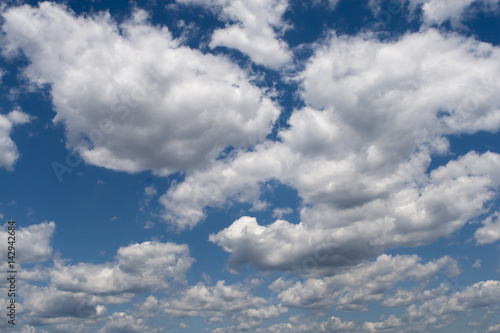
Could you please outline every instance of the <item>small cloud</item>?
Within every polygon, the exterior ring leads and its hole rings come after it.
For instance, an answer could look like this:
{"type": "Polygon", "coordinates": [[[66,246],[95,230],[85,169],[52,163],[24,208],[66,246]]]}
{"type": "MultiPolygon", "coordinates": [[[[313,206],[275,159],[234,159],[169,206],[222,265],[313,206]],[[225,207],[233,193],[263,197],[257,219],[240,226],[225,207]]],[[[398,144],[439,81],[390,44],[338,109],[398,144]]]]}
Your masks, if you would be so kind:
{"type": "Polygon", "coordinates": [[[97,185],[103,185],[107,183],[103,180],[98,180],[97,183],[97,185]]]}
{"type": "Polygon", "coordinates": [[[203,272],[201,276],[203,280],[204,280],[207,285],[208,285],[212,284],[212,280],[210,276],[204,272],[203,272]]]}
{"type": "Polygon", "coordinates": [[[109,220],[113,221],[119,218],[116,216],[114,216],[109,220]]]}
{"type": "Polygon", "coordinates": [[[185,323],[181,322],[179,325],[179,327],[185,329],[190,328],[189,325],[188,325],[185,323]]]}
{"type": "Polygon", "coordinates": [[[0,213],[0,219],[3,219],[4,218],[4,214],[2,213],[0,213]]]}
{"type": "Polygon", "coordinates": [[[277,208],[273,210],[273,218],[277,218],[279,219],[283,218],[284,215],[291,214],[293,211],[293,209],[288,207],[289,208],[277,208]]]}
{"type": "Polygon", "coordinates": [[[472,267],[477,269],[481,268],[481,260],[479,259],[477,259],[473,265],[472,266],[472,267]]]}
{"type": "Polygon", "coordinates": [[[264,201],[257,200],[252,203],[252,207],[248,210],[255,212],[261,211],[265,211],[269,206],[270,205],[268,202],[264,201]]]}
{"type": "Polygon", "coordinates": [[[7,72],[1,68],[0,69],[0,83],[2,83],[2,78],[6,73],[7,75],[7,72]]]}
{"type": "Polygon", "coordinates": [[[153,185],[146,187],[144,190],[144,195],[148,196],[149,197],[153,196],[157,194],[157,191],[155,187],[153,186],[155,185],[153,185]]]}
{"type": "Polygon", "coordinates": [[[32,118],[32,117],[25,113],[19,108],[17,108],[13,110],[7,115],[7,117],[12,124],[24,124],[29,122],[32,118]]]}
{"type": "Polygon", "coordinates": [[[146,221],[144,228],[146,229],[150,229],[155,225],[154,223],[150,221],[146,221]]]}

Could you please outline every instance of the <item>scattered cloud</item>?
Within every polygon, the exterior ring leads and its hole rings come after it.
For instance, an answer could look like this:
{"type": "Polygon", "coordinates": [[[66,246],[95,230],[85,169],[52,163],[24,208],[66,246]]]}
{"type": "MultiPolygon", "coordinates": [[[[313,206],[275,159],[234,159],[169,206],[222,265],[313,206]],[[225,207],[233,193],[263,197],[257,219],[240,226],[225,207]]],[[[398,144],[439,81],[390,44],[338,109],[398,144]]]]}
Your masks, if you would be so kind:
{"type": "Polygon", "coordinates": [[[12,171],[14,163],[17,161],[20,155],[15,144],[10,137],[10,135],[14,126],[24,124],[30,121],[30,116],[20,110],[16,109],[5,115],[0,114],[0,168],[5,168],[8,170],[12,171]]]}
{"type": "Polygon", "coordinates": [[[140,244],[132,244],[126,247],[119,248],[116,257],[116,261],[99,264],[83,263],[68,266],[60,261],[56,261],[50,273],[51,284],[61,290],[74,292],[81,292],[98,295],[122,296],[124,301],[128,301],[134,294],[166,289],[169,285],[168,279],[172,282],[183,283],[187,272],[194,261],[189,255],[188,246],[171,243],[145,242],[140,244]]]}
{"type": "Polygon", "coordinates": [[[275,208],[273,211],[273,218],[275,218],[282,219],[284,215],[287,215],[292,213],[293,211],[293,209],[288,207],[286,208],[275,208]]]}
{"type": "Polygon", "coordinates": [[[474,235],[474,237],[479,245],[487,244],[495,242],[500,239],[500,229],[499,212],[495,212],[487,218],[485,220],[483,223],[483,226],[477,229],[474,235]]]}
{"type": "Polygon", "coordinates": [[[278,296],[286,306],[323,309],[336,306],[337,310],[352,311],[363,311],[370,302],[381,300],[386,291],[391,288],[397,282],[409,279],[423,281],[429,279],[441,270],[448,270],[448,274],[455,276],[459,273],[457,262],[448,256],[421,265],[419,256],[407,256],[399,255],[395,256],[381,255],[373,262],[360,264],[354,267],[338,273],[333,276],[320,279],[308,279],[303,282],[290,283],[281,278],[275,281],[269,288],[280,291],[278,296]]]}
{"type": "Polygon", "coordinates": [[[195,4],[205,6],[214,12],[222,21],[226,22],[226,27],[215,30],[209,45],[213,48],[219,46],[237,49],[240,51],[249,55],[253,62],[272,68],[277,69],[291,60],[292,54],[287,45],[279,36],[286,30],[287,25],[282,18],[288,7],[288,0],[257,1],[251,2],[240,0],[235,1],[231,0],[212,0],[208,1],[198,0],[177,0],[178,3],[187,4],[195,4]]]}

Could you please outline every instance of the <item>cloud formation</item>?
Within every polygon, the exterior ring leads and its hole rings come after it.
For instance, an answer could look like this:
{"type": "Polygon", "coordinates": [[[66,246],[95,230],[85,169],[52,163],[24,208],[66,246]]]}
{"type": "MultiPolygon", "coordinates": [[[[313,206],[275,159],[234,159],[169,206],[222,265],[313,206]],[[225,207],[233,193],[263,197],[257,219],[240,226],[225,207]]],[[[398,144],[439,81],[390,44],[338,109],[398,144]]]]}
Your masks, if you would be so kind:
{"type": "MultiPolygon", "coordinates": [[[[50,84],[52,98],[57,114],[53,122],[63,123],[66,128],[68,148],[78,151],[87,163],[115,170],[134,172],[149,170],[164,175],[200,166],[217,157],[227,147],[246,148],[262,140],[271,130],[273,122],[279,114],[279,108],[267,97],[265,92],[252,84],[248,75],[224,57],[211,55],[183,46],[173,38],[166,27],[154,27],[148,24],[146,11],[137,10],[130,19],[120,24],[115,23],[109,14],[102,13],[86,17],[78,17],[63,6],[43,1],[38,7],[23,6],[9,8],[3,14],[5,21],[2,27],[4,34],[2,42],[4,56],[13,57],[22,52],[30,62],[23,72],[33,84],[40,86],[50,84]]],[[[6,123],[4,133],[11,127],[6,123]]]]}
{"type": "MultiPolygon", "coordinates": [[[[20,155],[15,144],[10,137],[12,130],[14,126],[24,124],[30,122],[30,117],[25,113],[17,109],[16,109],[5,115],[0,114],[0,168],[5,168],[11,171],[13,170],[13,166],[18,159],[20,155]]],[[[1,82],[1,73],[4,72],[0,72],[0,84],[1,82]]]]}
{"type": "Polygon", "coordinates": [[[209,45],[213,48],[219,46],[237,49],[250,57],[254,63],[277,69],[291,60],[292,54],[285,42],[278,37],[288,27],[282,18],[288,7],[288,0],[257,1],[229,0],[212,0],[208,1],[198,0],[177,0],[178,3],[187,4],[193,4],[205,6],[218,15],[219,19],[225,22],[227,26],[215,30],[213,34],[209,45]]]}

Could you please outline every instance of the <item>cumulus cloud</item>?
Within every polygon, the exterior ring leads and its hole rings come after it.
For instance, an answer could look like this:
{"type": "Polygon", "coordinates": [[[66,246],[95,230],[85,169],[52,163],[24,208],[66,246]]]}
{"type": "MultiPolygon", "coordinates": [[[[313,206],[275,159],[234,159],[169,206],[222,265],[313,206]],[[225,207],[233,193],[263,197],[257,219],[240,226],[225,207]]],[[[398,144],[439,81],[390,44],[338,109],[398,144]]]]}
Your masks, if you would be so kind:
{"type": "Polygon", "coordinates": [[[459,273],[456,261],[448,256],[424,264],[420,264],[421,258],[415,255],[411,256],[396,255],[398,256],[381,255],[373,262],[360,264],[350,269],[338,273],[333,276],[320,279],[308,279],[303,282],[290,283],[280,278],[273,283],[269,288],[280,291],[278,296],[286,306],[290,306],[306,308],[328,308],[335,305],[338,310],[355,311],[366,310],[366,306],[371,302],[379,300],[384,296],[385,292],[397,282],[409,279],[421,281],[427,280],[443,269],[448,270],[448,274],[453,276],[459,273]]]}
{"type": "Polygon", "coordinates": [[[83,263],[67,266],[61,261],[56,261],[50,273],[51,284],[61,290],[86,293],[105,296],[117,296],[116,302],[128,301],[136,293],[151,291],[168,288],[169,282],[184,282],[185,274],[191,267],[194,259],[190,257],[187,245],[180,245],[172,243],[146,242],[139,244],[133,244],[119,249],[116,256],[116,261],[100,264],[83,263]]]}
{"type": "Polygon", "coordinates": [[[496,324],[498,325],[493,325],[489,327],[488,328],[486,332],[489,333],[496,332],[500,332],[500,324],[496,324]]]}
{"type": "Polygon", "coordinates": [[[279,36],[287,26],[282,17],[288,7],[288,0],[257,1],[229,0],[212,0],[208,1],[200,0],[177,0],[178,3],[203,5],[207,7],[217,14],[220,19],[226,22],[226,27],[215,30],[210,43],[210,47],[222,46],[236,49],[249,55],[253,62],[276,69],[280,67],[290,60],[292,55],[287,45],[279,36]]]}
{"type": "MultiPolygon", "coordinates": [[[[52,254],[51,240],[55,229],[55,222],[43,222],[43,223],[31,225],[22,228],[17,222],[16,225],[16,247],[18,247],[18,251],[16,253],[16,262],[21,263],[31,263],[42,262],[50,258],[52,254]]],[[[3,249],[7,248],[8,235],[7,231],[8,224],[5,224],[0,232],[0,245],[3,249]]]]}
{"type": "Polygon", "coordinates": [[[359,327],[352,321],[344,321],[340,318],[333,316],[324,321],[318,320],[319,319],[298,315],[300,316],[294,316],[290,318],[289,322],[276,324],[266,328],[256,330],[257,333],[308,333],[319,332],[323,333],[346,332],[354,332],[359,331],[359,327]]]}
{"type": "MultiPolygon", "coordinates": [[[[25,113],[17,109],[16,109],[5,115],[0,115],[0,168],[5,168],[10,171],[13,170],[13,166],[18,159],[20,155],[15,144],[10,137],[13,127],[16,125],[24,124],[30,121],[30,117],[25,113]]],[[[3,72],[0,72],[0,79],[3,72]]]]}
{"type": "Polygon", "coordinates": [[[466,16],[468,10],[470,9],[471,5],[477,5],[481,10],[490,11],[498,9],[498,0],[409,0],[409,6],[410,10],[414,11],[420,7],[422,11],[422,18],[424,25],[430,26],[433,25],[440,25],[449,20],[454,27],[459,26],[461,22],[466,16]]]}
{"type": "Polygon", "coordinates": [[[500,213],[496,212],[490,216],[483,221],[483,226],[477,229],[473,237],[476,239],[477,244],[481,245],[486,244],[492,243],[500,239],[500,227],[499,214],[500,213]]]}
{"type": "Polygon", "coordinates": [[[155,333],[160,331],[157,329],[153,329],[149,327],[143,323],[142,319],[137,319],[132,316],[127,314],[123,312],[116,312],[111,316],[109,317],[104,327],[96,331],[99,333],[119,333],[123,332],[132,333],[155,333]]]}
{"type": "Polygon", "coordinates": [[[223,329],[215,330],[218,332],[238,332],[256,327],[261,324],[264,320],[275,318],[289,310],[284,306],[270,304],[269,300],[253,295],[251,287],[252,283],[247,286],[240,283],[236,283],[231,285],[226,285],[224,281],[218,281],[215,285],[210,286],[200,283],[187,289],[183,290],[178,298],[167,299],[161,303],[161,308],[164,313],[179,317],[186,316],[201,316],[209,318],[209,323],[222,322],[225,316],[229,316],[233,324],[223,329]]]}
{"type": "Polygon", "coordinates": [[[170,188],[160,200],[166,209],[165,219],[180,229],[194,226],[205,218],[205,206],[222,207],[235,202],[252,202],[259,201],[261,185],[273,178],[297,190],[305,205],[300,211],[302,223],[293,224],[280,220],[262,227],[251,217],[243,217],[209,239],[231,254],[228,264],[236,269],[247,262],[261,269],[286,270],[318,256],[315,252],[326,246],[336,253],[325,261],[315,260],[319,266],[332,267],[355,264],[362,259],[376,256],[389,247],[422,245],[451,234],[485,211],[485,206],[494,196],[500,183],[499,154],[471,152],[431,172],[427,171],[433,156],[450,153],[446,135],[498,130],[500,123],[500,98],[492,92],[500,86],[493,73],[500,73],[500,52],[497,47],[452,34],[445,35],[431,29],[420,33],[407,34],[397,41],[381,42],[376,40],[332,35],[328,42],[318,46],[301,75],[303,88],[302,96],[308,106],[293,113],[289,120],[290,127],[279,132],[280,141],[261,143],[251,152],[239,152],[231,158],[218,161],[209,168],[188,175],[184,181],[170,188]]]}
{"type": "Polygon", "coordinates": [[[24,318],[30,325],[52,325],[53,332],[66,332],[70,331],[69,327],[79,326],[83,323],[94,326],[105,319],[106,313],[106,307],[96,299],[84,293],[73,293],[59,290],[53,287],[41,287],[28,285],[21,290],[23,297],[22,309],[24,318]]]}
{"type": "Polygon", "coordinates": [[[285,208],[277,208],[273,210],[273,217],[276,218],[282,219],[284,215],[287,215],[292,213],[293,211],[293,209],[289,207],[285,208]]]}
{"type": "Polygon", "coordinates": [[[489,309],[494,311],[500,299],[500,281],[488,280],[490,281],[482,281],[466,287],[464,290],[448,292],[450,289],[442,285],[438,288],[423,293],[415,303],[408,307],[405,313],[399,318],[393,315],[381,322],[367,322],[363,324],[363,328],[371,332],[375,332],[385,329],[401,329],[410,326],[416,329],[428,330],[434,327],[438,327],[452,323],[458,313],[471,312],[477,309],[489,309]]]}
{"type": "Polygon", "coordinates": [[[87,163],[112,169],[130,172],[150,170],[163,175],[200,166],[217,157],[228,146],[242,148],[250,146],[263,139],[271,130],[273,122],[279,114],[279,109],[260,89],[251,84],[247,74],[224,57],[211,55],[183,46],[173,38],[167,28],[150,26],[145,11],[137,10],[130,19],[120,24],[115,23],[107,12],[79,18],[63,6],[44,1],[38,7],[22,6],[9,8],[3,14],[3,56],[12,57],[22,52],[30,62],[23,72],[30,81],[39,86],[50,84],[52,99],[57,113],[53,122],[65,124],[68,147],[77,151],[87,163]]]}

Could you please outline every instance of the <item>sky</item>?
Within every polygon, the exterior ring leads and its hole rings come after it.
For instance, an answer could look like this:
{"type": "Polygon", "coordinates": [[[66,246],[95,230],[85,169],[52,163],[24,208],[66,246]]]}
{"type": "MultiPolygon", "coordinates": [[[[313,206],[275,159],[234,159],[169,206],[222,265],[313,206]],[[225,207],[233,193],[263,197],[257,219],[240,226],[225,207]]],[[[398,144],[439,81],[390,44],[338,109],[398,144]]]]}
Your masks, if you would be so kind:
{"type": "Polygon", "coordinates": [[[5,310],[8,303],[7,260],[1,263],[1,331],[31,333],[111,333],[210,332],[214,333],[421,332],[500,332],[500,2],[496,0],[261,0],[35,1],[7,0],[0,5],[0,249],[6,258],[9,220],[16,220],[16,323],[9,325],[5,310]]]}

